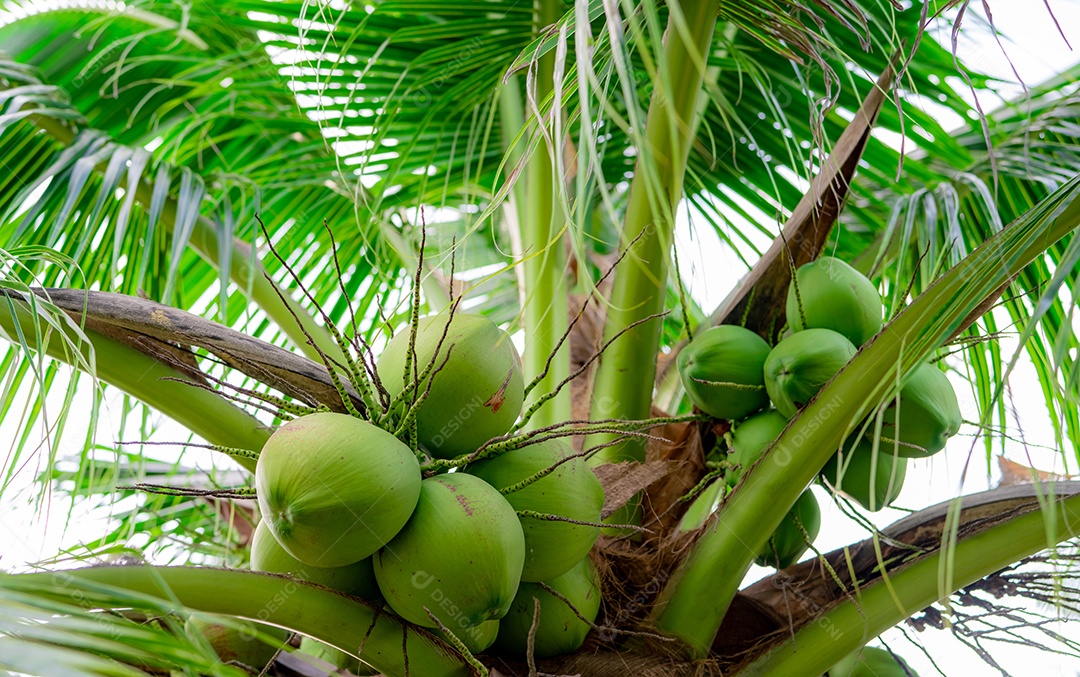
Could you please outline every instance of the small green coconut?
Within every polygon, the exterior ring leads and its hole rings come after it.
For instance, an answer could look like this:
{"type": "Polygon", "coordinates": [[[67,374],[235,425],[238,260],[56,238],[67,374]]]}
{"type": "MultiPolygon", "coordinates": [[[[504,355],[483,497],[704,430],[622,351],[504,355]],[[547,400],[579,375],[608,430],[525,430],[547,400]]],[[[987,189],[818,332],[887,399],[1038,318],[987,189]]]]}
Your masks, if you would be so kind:
{"type": "Polygon", "coordinates": [[[328,587],[365,600],[375,600],[381,597],[375,580],[372,559],[369,557],[355,563],[339,567],[322,568],[306,564],[291,555],[277,542],[265,521],[260,521],[252,537],[250,566],[253,571],[283,574],[328,587]]]}
{"type": "Polygon", "coordinates": [[[598,574],[590,559],[585,558],[564,575],[547,582],[548,586],[565,597],[588,623],[584,622],[565,602],[534,583],[523,583],[507,615],[502,619],[495,645],[499,651],[510,655],[525,656],[528,648],[528,638],[534,617],[534,598],[539,600],[540,612],[535,635],[534,654],[536,658],[545,658],[573,652],[582,646],[599,611],[601,600],[598,574]]]}
{"type": "MultiPolygon", "coordinates": [[[[417,394],[422,395],[432,381],[427,399],[420,405],[417,416],[417,429],[420,442],[429,453],[438,458],[448,459],[476,451],[484,442],[508,432],[520,414],[524,397],[524,387],[521,360],[508,334],[488,319],[477,315],[455,314],[447,331],[447,313],[423,318],[419,322],[415,342],[415,366],[409,383],[429,365],[445,330],[446,335],[435,361],[436,374],[419,385],[417,394]]],[[[378,359],[377,370],[388,392],[394,397],[405,389],[404,369],[409,350],[410,331],[406,328],[393,337],[378,359]]]]}
{"type": "Polygon", "coordinates": [[[880,441],[876,453],[872,441],[862,438],[853,446],[846,442],[846,451],[841,464],[841,454],[835,454],[822,470],[821,477],[830,486],[842,492],[871,512],[890,506],[901,492],[906,474],[907,458],[894,456],[894,445],[880,441]]]}
{"type": "Polygon", "coordinates": [[[736,325],[721,325],[707,330],[698,336],[677,356],[677,367],[684,387],[690,399],[697,408],[714,418],[734,420],[743,418],[767,405],[768,397],[764,387],[764,362],[770,351],[768,343],[754,332],[736,325]]]}
{"type": "MultiPolygon", "coordinates": [[[[605,498],[602,485],[583,458],[566,459],[574,455],[572,448],[560,439],[551,439],[469,465],[465,471],[482,479],[500,491],[518,484],[529,478],[555,467],[551,473],[519,489],[502,494],[515,510],[555,515],[579,521],[596,523],[600,521],[605,498]]],[[[601,533],[599,527],[521,516],[520,521],[525,536],[526,554],[521,580],[531,582],[552,579],[566,572],[587,554],[601,533]]]]}
{"type": "Polygon", "coordinates": [[[816,499],[808,488],[800,496],[770,538],[764,551],[754,560],[758,565],[783,569],[798,562],[816,537],[820,529],[820,508],[816,499]]]}
{"type": "Polygon", "coordinates": [[[405,620],[426,627],[437,627],[425,607],[455,633],[505,615],[518,588],[525,557],[525,539],[515,510],[498,491],[479,478],[465,473],[451,473],[430,477],[422,482],[421,495],[413,515],[397,536],[374,556],[375,575],[380,589],[392,609],[405,620]]]}
{"type": "Polygon", "coordinates": [[[358,677],[372,677],[380,674],[374,668],[343,651],[311,637],[303,636],[298,650],[315,658],[330,664],[335,670],[335,674],[341,674],[354,675],[358,677]]]}
{"type": "Polygon", "coordinates": [[[766,387],[770,399],[779,412],[789,418],[814,397],[827,382],[848,363],[857,351],[852,342],[842,335],[832,330],[815,328],[798,332],[778,343],[769,354],[764,366],[766,387]]]}
{"type": "Polygon", "coordinates": [[[885,649],[867,646],[847,656],[831,668],[827,673],[827,677],[918,677],[918,674],[901,659],[895,656],[885,649]]]}
{"type": "Polygon", "coordinates": [[[957,433],[962,423],[962,417],[955,392],[945,373],[933,364],[923,363],[912,372],[900,391],[899,404],[899,424],[897,428],[895,403],[886,408],[883,414],[882,436],[888,439],[900,438],[899,454],[909,458],[924,458],[943,450],[949,437],[957,433]],[[894,434],[898,428],[899,435],[894,434]]]}
{"type": "Polygon", "coordinates": [[[723,490],[726,484],[722,479],[718,478],[704,488],[692,501],[680,520],[679,530],[685,532],[695,530],[702,527],[718,506],[723,496],[723,490]]]}
{"type": "MultiPolygon", "coordinates": [[[[455,635],[473,655],[480,654],[493,645],[497,637],[501,620],[489,620],[471,628],[455,629],[455,635]]],[[[435,634],[449,641],[449,639],[441,629],[433,629],[435,634]]]]}
{"type": "Polygon", "coordinates": [[[727,460],[733,466],[725,474],[728,485],[734,487],[748,468],[756,462],[778,437],[788,424],[788,419],[776,410],[772,409],[750,417],[736,425],[732,432],[733,451],[728,455],[727,460]]]}
{"type": "Polygon", "coordinates": [[[881,330],[883,305],[879,292],[872,282],[861,273],[840,259],[824,256],[799,268],[787,294],[786,313],[789,326],[796,332],[811,328],[833,329],[847,338],[856,346],[860,346],[881,330]],[[795,280],[798,284],[798,298],[796,294],[795,280]]]}
{"type": "Polygon", "coordinates": [[[397,534],[412,513],[420,493],[420,469],[415,454],[393,435],[369,423],[348,415],[335,413],[315,413],[296,419],[280,427],[265,444],[258,459],[255,481],[260,512],[277,542],[291,555],[305,564],[324,568],[345,566],[369,557],[397,534]]]}
{"type": "Polygon", "coordinates": [[[284,647],[290,634],[287,630],[238,618],[227,618],[201,613],[194,613],[189,616],[185,624],[185,632],[192,637],[202,634],[223,663],[236,664],[259,671],[272,661],[280,649],[284,647]]]}

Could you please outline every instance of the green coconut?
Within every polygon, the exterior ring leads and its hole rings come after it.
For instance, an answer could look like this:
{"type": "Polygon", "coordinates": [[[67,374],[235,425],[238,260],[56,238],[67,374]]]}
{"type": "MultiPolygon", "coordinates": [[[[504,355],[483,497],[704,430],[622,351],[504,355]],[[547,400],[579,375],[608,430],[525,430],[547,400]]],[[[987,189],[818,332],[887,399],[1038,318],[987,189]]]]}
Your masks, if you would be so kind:
{"type": "Polygon", "coordinates": [[[330,664],[335,670],[334,674],[355,675],[359,677],[380,675],[380,673],[372,667],[349,654],[325,643],[310,637],[305,636],[301,638],[299,649],[303,653],[330,664]]]}
{"type": "Polygon", "coordinates": [[[716,479],[704,488],[693,500],[680,519],[679,527],[680,531],[692,531],[702,527],[718,506],[723,496],[724,480],[716,479]]]}
{"type": "Polygon", "coordinates": [[[923,363],[914,370],[901,388],[899,400],[899,421],[898,426],[895,402],[883,412],[882,436],[888,439],[900,439],[898,454],[910,458],[922,458],[935,454],[944,449],[948,438],[957,433],[962,423],[962,418],[955,392],[945,373],[932,364],[923,363]]]}
{"type": "Polygon", "coordinates": [[[499,633],[495,645],[499,651],[510,655],[525,656],[528,648],[528,638],[534,619],[534,598],[540,602],[540,611],[535,634],[534,655],[539,659],[573,652],[582,646],[599,611],[601,600],[598,574],[591,561],[586,557],[568,572],[559,577],[546,582],[548,586],[565,597],[582,616],[591,622],[586,624],[565,602],[535,583],[522,583],[509,612],[500,623],[499,633]]]}
{"type": "Polygon", "coordinates": [[[734,420],[743,418],[767,405],[768,397],[764,387],[764,362],[770,351],[768,343],[754,332],[736,325],[722,325],[709,329],[698,336],[677,356],[677,367],[684,387],[690,399],[697,408],[715,418],[734,420]]]}
{"type": "Polygon", "coordinates": [[[752,416],[744,421],[737,423],[732,432],[732,451],[726,460],[733,465],[725,474],[728,485],[734,487],[749,467],[754,464],[773,443],[788,424],[788,419],[776,410],[772,409],[752,416]]]}
{"type": "Polygon", "coordinates": [[[840,259],[825,256],[799,267],[796,273],[798,298],[794,281],[789,287],[786,303],[786,315],[789,326],[796,332],[811,328],[830,329],[843,335],[856,346],[860,346],[881,330],[883,305],[879,292],[873,283],[861,273],[840,259]]]}
{"type": "Polygon", "coordinates": [[[765,549],[755,560],[758,565],[783,569],[798,562],[819,532],[821,516],[818,503],[812,492],[808,488],[800,496],[770,538],[765,549]]]}
{"type": "Polygon", "coordinates": [[[227,621],[223,618],[209,614],[196,613],[190,615],[185,624],[185,631],[190,636],[202,635],[210,645],[223,663],[237,664],[260,671],[274,659],[280,649],[284,647],[290,634],[287,630],[259,623],[230,617],[227,621]]]}
{"type": "Polygon", "coordinates": [[[832,667],[827,673],[828,677],[918,677],[918,673],[909,667],[903,660],[884,649],[873,647],[864,647],[859,650],[847,656],[832,667]]]}
{"type": "Polygon", "coordinates": [[[438,626],[425,612],[425,607],[455,633],[505,615],[518,588],[525,557],[525,539],[515,510],[498,491],[479,478],[465,473],[451,473],[430,477],[422,482],[421,495],[414,513],[400,533],[374,556],[375,576],[381,591],[392,609],[404,619],[427,628],[438,626]]]}
{"type": "Polygon", "coordinates": [[[829,329],[814,328],[798,332],[778,343],[769,354],[764,366],[766,389],[773,404],[780,413],[789,418],[817,394],[824,385],[844,367],[857,351],[852,342],[842,335],[829,329]]]}
{"type": "MultiPolygon", "coordinates": [[[[551,439],[469,465],[465,471],[482,479],[497,489],[503,490],[551,468],[555,468],[550,474],[517,490],[502,494],[515,510],[557,515],[573,520],[596,523],[600,521],[605,498],[602,485],[583,458],[566,459],[574,454],[572,448],[560,439],[551,439]]],[[[601,533],[599,527],[521,516],[520,521],[525,538],[526,552],[522,580],[532,582],[554,578],[566,572],[587,554],[601,533]]]]}
{"type": "MultiPolygon", "coordinates": [[[[437,372],[418,386],[418,393],[422,395],[432,381],[427,398],[417,410],[417,429],[420,443],[436,458],[449,459],[475,451],[487,440],[507,433],[520,414],[524,397],[524,388],[521,360],[508,334],[488,319],[477,315],[455,314],[447,332],[447,313],[423,318],[419,322],[415,342],[415,369],[409,383],[429,365],[445,330],[446,335],[435,361],[437,372]]],[[[378,359],[377,370],[388,392],[394,397],[405,389],[404,369],[409,349],[410,331],[406,329],[394,336],[378,359]]]]}
{"type": "Polygon", "coordinates": [[[393,435],[369,423],[348,415],[335,413],[317,413],[298,418],[280,427],[265,444],[258,459],[255,481],[260,512],[277,542],[291,555],[305,564],[321,567],[338,567],[355,563],[370,556],[397,534],[412,513],[420,493],[420,470],[415,454],[393,435]]]}
{"type": "Polygon", "coordinates": [[[289,575],[296,578],[328,587],[359,598],[369,600],[379,599],[380,595],[374,576],[372,559],[369,557],[355,563],[339,567],[322,568],[306,564],[291,555],[277,542],[265,521],[259,521],[253,536],[251,546],[251,570],[289,575]]]}
{"type": "MultiPolygon", "coordinates": [[[[499,632],[500,620],[489,620],[471,628],[459,629],[454,632],[456,636],[473,655],[480,654],[493,645],[499,632]]],[[[434,629],[435,634],[449,641],[447,635],[440,629],[434,629]]]]}
{"type": "Polygon", "coordinates": [[[830,486],[842,492],[870,511],[877,511],[892,504],[901,492],[906,474],[907,458],[894,456],[894,445],[880,441],[876,453],[872,441],[861,438],[852,450],[850,443],[845,445],[848,450],[843,456],[842,464],[840,454],[835,454],[822,470],[821,477],[830,486]]]}

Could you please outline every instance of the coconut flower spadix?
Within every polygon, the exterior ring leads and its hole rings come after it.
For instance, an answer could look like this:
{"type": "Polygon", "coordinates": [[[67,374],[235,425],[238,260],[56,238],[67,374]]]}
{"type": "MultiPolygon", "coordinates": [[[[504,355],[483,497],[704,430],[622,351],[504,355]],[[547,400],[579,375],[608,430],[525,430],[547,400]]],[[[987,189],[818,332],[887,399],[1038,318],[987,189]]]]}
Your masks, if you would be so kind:
{"type": "Polygon", "coordinates": [[[702,411],[715,418],[734,420],[740,419],[768,405],[768,397],[764,387],[763,365],[770,350],[768,343],[754,332],[736,325],[721,325],[707,330],[698,336],[677,356],[677,367],[684,387],[691,401],[702,411]]]}
{"type": "Polygon", "coordinates": [[[797,563],[819,532],[821,515],[818,503],[812,492],[808,488],[800,496],[770,538],[765,549],[755,560],[758,565],[783,569],[797,563]]]}
{"type": "MultiPolygon", "coordinates": [[[[535,636],[534,653],[537,658],[551,657],[572,652],[581,647],[592,626],[584,621],[564,602],[535,583],[522,583],[508,614],[502,619],[495,645],[501,651],[512,655],[526,656],[528,639],[534,616],[534,597],[540,601],[540,613],[535,636]]],[[[601,602],[599,580],[595,567],[586,557],[565,574],[545,583],[564,596],[583,617],[591,622],[595,621],[601,602]]]]}
{"type": "Polygon", "coordinates": [[[833,330],[845,336],[856,346],[860,346],[882,329],[882,303],[880,295],[873,283],[861,273],[840,259],[825,256],[799,267],[794,281],[789,287],[786,303],[786,315],[789,326],[796,332],[811,328],[821,328],[833,330]],[[798,284],[798,298],[796,294],[795,280],[798,284]]]}
{"type": "Polygon", "coordinates": [[[378,599],[380,596],[374,574],[372,561],[370,557],[345,566],[324,568],[305,564],[287,552],[275,539],[266,522],[260,521],[252,537],[250,566],[253,571],[283,574],[328,587],[353,596],[368,600],[378,599]]]}
{"type": "Polygon", "coordinates": [[[858,352],[852,342],[839,333],[826,329],[807,329],[779,342],[769,354],[764,367],[766,388],[770,399],[780,413],[790,418],[816,394],[858,352]]]}
{"type": "Polygon", "coordinates": [[[852,449],[851,443],[845,443],[846,454],[835,454],[821,471],[821,477],[832,487],[845,494],[868,510],[877,511],[892,504],[902,489],[906,474],[907,458],[894,456],[894,444],[882,441],[878,443],[878,449],[875,453],[873,442],[863,437],[852,449]]]}
{"type": "Polygon", "coordinates": [[[398,533],[411,514],[419,496],[421,479],[418,461],[410,449],[391,434],[371,424],[348,415],[335,413],[315,413],[287,422],[270,437],[260,454],[256,469],[256,489],[262,518],[278,543],[291,555],[305,564],[321,567],[338,567],[352,564],[370,556],[398,533]]]}
{"type": "Polygon", "coordinates": [[[944,448],[949,437],[957,433],[962,423],[962,417],[954,390],[946,375],[933,364],[923,363],[913,371],[901,389],[899,399],[899,423],[897,427],[896,404],[891,404],[883,413],[882,437],[900,440],[898,454],[910,458],[922,458],[935,454],[944,448]]]}
{"type": "MultiPolygon", "coordinates": [[[[602,486],[583,457],[560,463],[550,474],[517,490],[505,493],[504,497],[515,510],[551,514],[586,522],[599,522],[605,498],[602,486]]],[[[520,520],[525,539],[526,553],[521,580],[534,582],[554,578],[566,572],[587,554],[601,533],[599,527],[521,516],[520,520]]],[[[551,439],[469,465],[466,470],[501,491],[556,465],[574,453],[570,446],[559,439],[551,439]]]]}
{"type": "MultiPolygon", "coordinates": [[[[438,371],[418,385],[418,397],[424,393],[430,379],[431,385],[427,400],[420,405],[417,415],[417,429],[420,442],[428,452],[437,458],[448,459],[475,451],[487,440],[505,434],[520,415],[524,394],[521,360],[507,333],[485,317],[455,313],[434,363],[438,371]]],[[[378,359],[377,367],[380,377],[391,396],[398,396],[407,387],[404,370],[409,349],[410,331],[404,328],[390,341],[378,359]]],[[[448,313],[420,319],[415,340],[415,365],[408,382],[423,372],[431,362],[447,324],[448,313]]],[[[413,398],[408,396],[406,406],[412,405],[413,398]]]]}
{"type": "MultiPolygon", "coordinates": [[[[500,624],[500,620],[489,620],[471,628],[461,629],[456,629],[454,634],[472,654],[479,654],[492,646],[498,634],[500,624]]],[[[450,641],[446,634],[440,629],[435,628],[432,632],[450,641]]]]}
{"type": "Polygon", "coordinates": [[[421,494],[414,513],[399,534],[374,556],[375,577],[385,599],[396,613],[406,620],[425,627],[438,626],[425,612],[425,607],[455,633],[504,616],[518,588],[525,555],[524,538],[516,512],[498,491],[479,478],[461,472],[432,476],[422,482],[421,494]]]}
{"type": "Polygon", "coordinates": [[[725,473],[727,484],[733,488],[749,467],[754,464],[773,443],[788,424],[788,419],[777,411],[771,409],[750,417],[736,425],[732,433],[733,450],[726,460],[734,466],[725,473]]]}

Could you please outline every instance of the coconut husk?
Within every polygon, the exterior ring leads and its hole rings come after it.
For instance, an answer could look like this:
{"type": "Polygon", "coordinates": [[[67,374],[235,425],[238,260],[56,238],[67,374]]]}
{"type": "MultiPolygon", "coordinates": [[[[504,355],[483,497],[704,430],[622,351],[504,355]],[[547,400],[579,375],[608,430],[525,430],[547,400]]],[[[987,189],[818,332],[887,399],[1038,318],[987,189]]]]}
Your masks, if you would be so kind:
{"type": "MultiPolygon", "coordinates": [[[[715,421],[676,424],[665,426],[656,432],[657,436],[673,439],[671,444],[661,444],[651,441],[647,448],[647,459],[666,462],[674,466],[671,472],[662,480],[650,486],[646,492],[643,526],[658,534],[667,534],[676,528],[689,503],[680,500],[697,485],[707,472],[705,464],[706,449],[711,448],[715,443],[730,427],[729,421],[715,421]]],[[[662,412],[654,409],[652,416],[667,416],[662,412]]]]}
{"type": "Polygon", "coordinates": [[[594,468],[594,472],[600,481],[605,493],[605,502],[602,512],[602,519],[606,519],[626,504],[635,496],[650,486],[666,477],[676,469],[676,465],[662,460],[643,463],[628,461],[615,464],[607,464],[594,468]]]}

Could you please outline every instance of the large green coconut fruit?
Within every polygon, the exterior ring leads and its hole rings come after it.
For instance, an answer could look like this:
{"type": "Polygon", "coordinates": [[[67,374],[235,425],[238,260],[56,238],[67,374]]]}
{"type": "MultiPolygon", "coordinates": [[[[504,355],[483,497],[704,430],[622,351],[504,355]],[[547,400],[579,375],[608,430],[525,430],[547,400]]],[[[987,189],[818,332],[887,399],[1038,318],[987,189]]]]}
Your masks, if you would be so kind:
{"type": "Polygon", "coordinates": [[[779,342],[768,355],[764,366],[766,389],[773,404],[780,413],[790,418],[816,394],[858,351],[849,339],[830,329],[807,329],[779,342]]]}
{"type": "Polygon", "coordinates": [[[438,626],[425,611],[425,607],[455,633],[505,615],[518,588],[525,557],[524,537],[516,512],[500,493],[481,479],[463,472],[433,476],[423,481],[420,498],[412,517],[396,537],[374,556],[374,569],[379,588],[394,611],[408,621],[426,627],[438,626]]]}
{"type": "MultiPolygon", "coordinates": [[[[489,620],[471,628],[459,629],[455,630],[455,635],[473,655],[480,654],[493,645],[498,634],[500,624],[500,620],[489,620]]],[[[447,635],[440,629],[433,629],[435,634],[449,641],[447,635]]]]}
{"type": "Polygon", "coordinates": [[[842,464],[840,454],[835,454],[821,471],[821,477],[832,487],[842,492],[870,511],[877,511],[890,505],[901,492],[906,474],[907,458],[894,456],[894,445],[881,441],[875,453],[872,441],[862,438],[853,448],[847,442],[842,464]]]}
{"type": "MultiPolygon", "coordinates": [[[[502,494],[515,510],[556,515],[579,521],[596,523],[600,521],[605,498],[602,485],[583,458],[566,459],[574,454],[572,448],[560,439],[551,439],[469,465],[465,471],[482,479],[500,491],[554,467],[551,473],[517,490],[502,494]]],[[[521,516],[520,521],[525,538],[526,554],[521,580],[532,582],[554,578],[566,572],[587,554],[601,533],[599,527],[521,516]]]]}
{"type": "Polygon", "coordinates": [[[277,542],[265,521],[260,521],[252,537],[250,566],[253,571],[283,574],[328,587],[353,596],[368,600],[380,599],[380,595],[375,579],[372,561],[370,557],[349,565],[325,568],[306,564],[291,555],[277,542]]]}
{"type": "MultiPolygon", "coordinates": [[[[524,397],[524,388],[521,360],[508,334],[485,317],[456,313],[446,332],[448,314],[424,317],[419,322],[415,342],[415,368],[409,382],[423,371],[431,361],[445,330],[446,335],[435,361],[437,372],[418,386],[418,393],[422,396],[431,380],[427,399],[418,409],[417,426],[419,441],[436,458],[448,459],[476,451],[487,440],[507,433],[520,414],[524,397]]],[[[406,329],[395,335],[378,358],[377,371],[388,392],[394,397],[405,389],[404,369],[409,349],[410,331],[406,329]]]]}
{"type": "MultiPolygon", "coordinates": [[[[591,627],[580,618],[565,602],[534,583],[523,583],[508,614],[502,619],[495,645],[501,652],[525,657],[528,646],[528,638],[534,617],[534,597],[540,601],[540,612],[535,635],[534,654],[538,659],[570,653],[581,647],[591,627]]],[[[565,597],[582,616],[591,622],[595,621],[601,602],[598,573],[591,561],[587,557],[562,576],[546,582],[548,586],[565,597]]]]}
{"type": "Polygon", "coordinates": [[[411,515],[420,493],[420,470],[415,454],[393,435],[369,423],[348,415],[335,413],[316,413],[293,420],[279,428],[264,445],[257,463],[255,480],[260,512],[277,542],[291,555],[305,564],[321,567],[337,567],[352,564],[370,556],[394,537],[411,515]]]}
{"type": "Polygon", "coordinates": [[[887,650],[875,647],[865,647],[847,656],[831,668],[827,673],[828,677],[918,677],[918,674],[901,659],[892,655],[887,650]]]}
{"type": "Polygon", "coordinates": [[[948,438],[957,433],[962,423],[962,418],[955,392],[945,373],[932,364],[923,363],[912,372],[901,389],[899,399],[899,424],[897,428],[896,407],[895,403],[886,408],[883,414],[882,436],[888,439],[900,439],[898,454],[911,458],[923,458],[934,454],[944,449],[948,438]]]}
{"type": "Polygon", "coordinates": [[[789,287],[786,303],[786,315],[789,326],[796,332],[811,328],[821,328],[833,330],[848,338],[854,345],[860,346],[882,329],[882,302],[878,290],[870,280],[842,260],[825,256],[802,266],[797,270],[795,281],[789,287]],[[796,280],[798,285],[798,298],[796,294],[796,280]]]}
{"type": "Polygon", "coordinates": [[[764,385],[764,362],[770,351],[769,345],[757,334],[745,328],[733,325],[723,325],[711,328],[696,337],[677,357],[677,366],[684,387],[690,399],[697,408],[714,418],[734,420],[743,418],[769,404],[764,385]]]}
{"type": "Polygon", "coordinates": [[[771,409],[750,417],[736,425],[732,432],[732,453],[726,458],[733,466],[725,474],[728,485],[734,487],[749,467],[755,463],[777,438],[789,423],[787,417],[775,410],[771,409]]]}
{"type": "Polygon", "coordinates": [[[821,515],[818,503],[812,492],[808,488],[800,496],[770,538],[765,549],[755,560],[758,565],[783,569],[798,562],[819,532],[821,515]]]}
{"type": "Polygon", "coordinates": [[[263,669],[286,643],[290,633],[280,628],[240,619],[230,619],[227,623],[221,618],[210,614],[196,613],[189,616],[185,624],[185,632],[190,636],[202,635],[207,641],[223,663],[236,664],[259,671],[263,669]]]}

